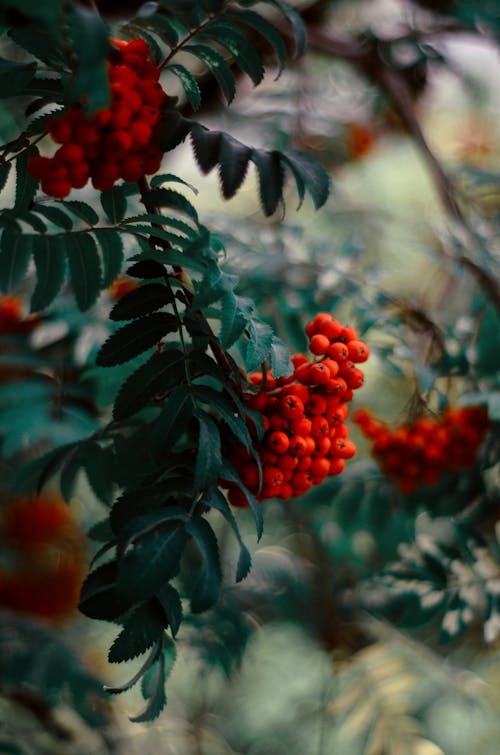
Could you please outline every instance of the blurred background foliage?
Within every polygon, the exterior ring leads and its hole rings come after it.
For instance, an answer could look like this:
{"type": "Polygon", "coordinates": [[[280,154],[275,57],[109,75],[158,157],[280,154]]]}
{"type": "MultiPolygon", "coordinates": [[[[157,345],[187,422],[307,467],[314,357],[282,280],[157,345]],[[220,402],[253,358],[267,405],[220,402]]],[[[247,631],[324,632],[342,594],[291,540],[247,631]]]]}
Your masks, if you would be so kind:
{"type": "MultiPolygon", "coordinates": [[[[238,520],[255,562],[250,576],[237,586],[228,579],[219,603],[210,612],[189,617],[177,643],[179,658],[169,682],[167,708],[153,725],[130,724],[125,717],[138,706],[134,691],[117,700],[105,695],[102,684],[120,684],[138,664],[108,665],[105,652],[115,629],[77,616],[49,617],[8,604],[0,614],[0,752],[13,753],[161,753],[176,755],[285,755],[412,755],[493,755],[498,752],[500,682],[499,465],[495,423],[473,469],[444,477],[437,486],[404,496],[379,470],[364,439],[350,423],[359,453],[343,475],[320,486],[299,501],[265,504],[265,534],[258,546],[248,513],[238,511],[238,520]]],[[[196,186],[199,220],[215,230],[227,250],[226,270],[240,275],[239,294],[253,298],[261,314],[295,353],[306,348],[304,324],[321,310],[355,326],[372,351],[363,388],[354,401],[395,426],[422,410],[437,414],[445,405],[487,404],[492,422],[500,420],[499,362],[500,328],[498,277],[500,192],[499,61],[500,13],[495,2],[373,0],[304,2],[295,2],[309,29],[309,51],[275,81],[270,75],[256,91],[245,78],[230,109],[212,92],[200,116],[207,126],[225,130],[255,147],[307,149],[330,169],[333,191],[327,205],[317,214],[307,200],[297,213],[295,192],[286,197],[286,214],[263,219],[252,171],[237,197],[227,204],[220,197],[216,175],[201,177],[188,144],[166,156],[163,168],[196,186]]],[[[1,490],[6,512],[12,503],[6,480],[21,461],[95,431],[111,407],[121,368],[96,369],[95,354],[109,333],[108,314],[127,279],[106,290],[92,309],[82,314],[66,291],[41,315],[27,313],[32,280],[29,274],[15,293],[24,308],[10,319],[4,298],[0,331],[1,490]]],[[[76,519],[67,525],[86,533],[101,520],[110,491],[99,489],[100,474],[79,473],[70,501],[76,519]]],[[[0,110],[0,130],[5,140],[12,138],[23,119],[17,100],[0,110]]],[[[231,575],[238,555],[221,522],[213,521],[223,549],[224,571],[231,575]]],[[[138,8],[136,3],[96,3],[112,24],[138,8]]],[[[23,557],[3,528],[2,568],[23,557]]],[[[169,79],[168,92],[184,97],[169,79]]],[[[84,189],[81,196],[92,203],[92,190],[84,189]]]]}

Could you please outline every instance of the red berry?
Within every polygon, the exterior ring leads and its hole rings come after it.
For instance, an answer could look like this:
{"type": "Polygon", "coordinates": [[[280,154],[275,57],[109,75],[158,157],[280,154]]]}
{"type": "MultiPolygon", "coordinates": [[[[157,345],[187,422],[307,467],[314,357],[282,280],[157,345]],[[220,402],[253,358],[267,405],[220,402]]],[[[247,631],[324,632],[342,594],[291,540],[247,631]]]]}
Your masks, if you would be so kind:
{"type": "Polygon", "coordinates": [[[148,105],[149,106],[142,107],[137,113],[135,117],[136,121],[144,123],[152,127],[156,124],[158,120],[160,115],[160,111],[155,107],[148,105]]]}
{"type": "Polygon", "coordinates": [[[327,366],[320,362],[319,363],[311,365],[309,372],[309,378],[310,384],[315,385],[326,385],[330,381],[331,377],[330,371],[327,366]]]}
{"type": "Polygon", "coordinates": [[[140,154],[130,153],[120,161],[120,169],[122,178],[126,181],[131,182],[135,182],[145,175],[145,171],[144,160],[140,154]]]}
{"type": "Polygon", "coordinates": [[[159,170],[163,156],[162,152],[158,149],[154,147],[150,147],[143,153],[143,157],[145,169],[145,173],[148,175],[155,173],[159,170]]]}
{"type": "Polygon", "coordinates": [[[36,179],[39,180],[43,178],[49,174],[49,166],[51,161],[50,158],[36,155],[30,158],[28,162],[28,170],[31,176],[36,179]]]}
{"type": "Polygon", "coordinates": [[[298,419],[304,415],[304,405],[301,399],[297,396],[293,394],[289,394],[282,398],[279,403],[279,411],[283,417],[289,420],[294,420],[298,419]]]}
{"type": "Polygon", "coordinates": [[[264,469],[263,476],[264,486],[275,487],[279,487],[283,482],[283,471],[277,466],[271,466],[264,469]]]}
{"type": "Polygon", "coordinates": [[[327,337],[329,341],[332,341],[340,336],[342,330],[342,326],[338,321],[334,319],[329,319],[331,320],[326,320],[319,325],[317,332],[327,337]]]}
{"type": "Polygon", "coordinates": [[[308,417],[303,417],[296,420],[293,420],[290,424],[290,429],[293,435],[299,435],[305,437],[310,434],[311,428],[311,421],[308,417]]]}
{"type": "Polygon", "coordinates": [[[151,126],[150,126],[143,122],[135,119],[131,124],[128,132],[131,138],[134,149],[142,149],[148,144],[151,138],[152,132],[151,126]]]}
{"type": "Polygon", "coordinates": [[[311,435],[313,438],[317,438],[328,435],[329,429],[329,424],[325,417],[321,416],[313,416],[311,423],[312,424],[311,431],[311,435]]]}
{"type": "Polygon", "coordinates": [[[299,435],[293,435],[290,439],[289,448],[289,452],[300,457],[304,455],[307,450],[307,446],[306,441],[304,437],[299,435]]]}
{"type": "Polygon", "coordinates": [[[126,105],[120,105],[113,109],[109,125],[111,128],[121,130],[127,129],[132,119],[132,109],[128,105],[128,97],[126,105]]]}
{"type": "Polygon", "coordinates": [[[306,410],[307,414],[312,415],[322,415],[325,413],[327,406],[326,399],[319,394],[316,393],[311,395],[309,400],[306,405],[306,410]]]}
{"type": "Polygon", "coordinates": [[[109,161],[110,162],[105,162],[99,165],[92,176],[92,183],[95,188],[99,190],[104,191],[111,189],[120,177],[120,170],[117,163],[109,161]]]}
{"type": "Polygon", "coordinates": [[[268,436],[267,441],[268,446],[274,453],[278,454],[284,454],[288,450],[290,443],[288,436],[283,432],[278,430],[273,432],[268,436]]]}
{"type": "Polygon", "coordinates": [[[79,163],[85,158],[83,147],[73,142],[67,142],[60,147],[55,154],[55,156],[60,161],[68,165],[79,163]]]}
{"type": "Polygon", "coordinates": [[[104,138],[104,148],[106,156],[109,160],[113,162],[122,158],[128,153],[132,146],[132,138],[126,131],[120,130],[112,131],[104,138]]]}
{"type": "Polygon", "coordinates": [[[330,358],[340,364],[345,361],[349,357],[349,353],[347,345],[339,341],[331,344],[328,349],[327,353],[330,358]]]}
{"type": "Polygon", "coordinates": [[[309,348],[312,353],[318,356],[321,356],[326,354],[330,345],[330,340],[325,336],[320,334],[316,334],[312,336],[309,344],[309,348]]]}
{"type": "Polygon", "coordinates": [[[49,121],[47,128],[50,135],[55,142],[62,144],[71,140],[73,135],[73,129],[72,125],[64,115],[49,121]]]}
{"type": "Polygon", "coordinates": [[[347,345],[348,347],[349,357],[353,362],[358,363],[365,362],[368,358],[370,353],[368,346],[364,342],[360,341],[352,340],[347,345]]]}

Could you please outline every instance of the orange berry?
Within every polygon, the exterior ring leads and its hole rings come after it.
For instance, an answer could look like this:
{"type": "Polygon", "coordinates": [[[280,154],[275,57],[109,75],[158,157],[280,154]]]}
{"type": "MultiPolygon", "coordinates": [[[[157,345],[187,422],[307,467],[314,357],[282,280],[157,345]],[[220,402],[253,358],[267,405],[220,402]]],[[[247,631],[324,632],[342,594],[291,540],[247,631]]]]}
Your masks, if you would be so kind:
{"type": "Polygon", "coordinates": [[[313,354],[318,356],[322,356],[326,354],[330,345],[329,339],[324,335],[318,333],[311,337],[309,345],[309,349],[313,354]]]}

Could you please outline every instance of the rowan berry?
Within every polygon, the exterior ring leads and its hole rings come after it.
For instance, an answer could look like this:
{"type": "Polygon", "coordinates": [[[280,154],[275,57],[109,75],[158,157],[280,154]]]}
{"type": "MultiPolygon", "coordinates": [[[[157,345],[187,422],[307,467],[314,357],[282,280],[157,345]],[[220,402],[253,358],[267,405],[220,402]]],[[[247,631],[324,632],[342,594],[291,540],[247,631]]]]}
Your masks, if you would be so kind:
{"type": "Polygon", "coordinates": [[[309,372],[309,378],[310,384],[315,385],[326,385],[331,379],[331,375],[330,371],[327,366],[320,362],[315,364],[311,365],[309,372]]]}
{"type": "Polygon", "coordinates": [[[300,383],[306,385],[310,384],[310,370],[312,365],[308,362],[302,364],[294,370],[294,375],[295,379],[300,383]]]}
{"type": "Polygon", "coordinates": [[[323,335],[328,338],[329,341],[333,341],[341,335],[342,327],[340,323],[333,318],[320,323],[317,329],[318,333],[323,335]]]}
{"type": "MultiPolygon", "coordinates": [[[[329,452],[331,447],[331,441],[330,437],[324,435],[315,439],[315,447],[314,454],[318,457],[326,456],[329,452]]],[[[334,432],[335,435],[335,429],[334,432]]]]}
{"type": "Polygon", "coordinates": [[[53,140],[57,143],[63,144],[70,141],[73,136],[73,128],[71,124],[64,115],[53,119],[48,123],[47,128],[49,133],[53,140]]]}
{"type": "Polygon", "coordinates": [[[327,406],[326,399],[321,395],[317,393],[313,393],[310,397],[306,405],[305,410],[308,415],[322,415],[326,412],[327,406]]]}
{"type": "Polygon", "coordinates": [[[358,334],[355,328],[351,326],[344,326],[341,331],[339,338],[346,344],[352,341],[358,341],[358,334]]]}
{"type": "Polygon", "coordinates": [[[305,470],[297,472],[293,475],[291,480],[291,484],[295,491],[306,492],[312,485],[312,476],[309,470],[305,470]]]}
{"type": "Polygon", "coordinates": [[[281,399],[279,403],[279,411],[282,417],[288,420],[295,420],[301,418],[304,414],[304,405],[301,399],[296,394],[288,394],[281,399]]]}
{"type": "Polygon", "coordinates": [[[121,64],[123,65],[116,65],[111,67],[110,72],[110,78],[111,82],[120,84],[129,89],[136,87],[140,80],[137,74],[130,66],[121,64]]]}
{"type": "Polygon", "coordinates": [[[273,432],[268,436],[267,441],[267,445],[274,453],[278,454],[284,454],[288,450],[290,443],[288,436],[283,432],[278,430],[273,432]]]}
{"type": "Polygon", "coordinates": [[[125,49],[126,55],[136,55],[145,60],[149,57],[149,48],[147,44],[144,40],[140,39],[135,39],[130,41],[129,41],[125,49]]]}
{"type": "Polygon", "coordinates": [[[280,455],[279,454],[276,464],[284,473],[292,470],[296,468],[299,460],[297,456],[293,456],[289,453],[284,453],[280,455]]]}
{"type": "Polygon", "coordinates": [[[150,147],[143,153],[143,157],[145,172],[148,175],[155,173],[159,170],[163,156],[160,150],[154,147],[150,147]]]}
{"type": "Polygon", "coordinates": [[[327,353],[328,357],[340,364],[341,363],[348,359],[349,355],[348,346],[344,343],[339,341],[331,344],[328,349],[327,353]]]}
{"type": "Polygon", "coordinates": [[[142,107],[136,114],[135,117],[135,122],[140,122],[145,124],[151,127],[155,125],[158,120],[160,115],[160,111],[155,107],[150,105],[142,107]]]}
{"type": "Polygon", "coordinates": [[[294,368],[296,368],[303,364],[308,363],[309,361],[308,357],[301,353],[297,353],[299,354],[292,355],[291,359],[292,365],[293,363],[294,368]]]}
{"type": "Polygon", "coordinates": [[[90,166],[88,162],[84,161],[70,165],[68,171],[68,178],[73,188],[83,188],[87,182],[90,176],[90,166]]]}
{"type": "Polygon", "coordinates": [[[37,155],[30,158],[28,162],[28,171],[35,179],[39,180],[43,178],[48,175],[51,159],[47,157],[37,155]]]}
{"type": "Polygon", "coordinates": [[[312,463],[312,459],[311,455],[306,455],[299,458],[298,461],[296,468],[297,472],[304,471],[310,468],[312,463]]]}
{"type": "Polygon", "coordinates": [[[277,466],[268,466],[263,471],[263,481],[265,487],[279,487],[283,482],[283,471],[277,466]]]}
{"type": "Polygon", "coordinates": [[[307,447],[306,441],[304,437],[297,434],[290,437],[289,449],[290,453],[298,456],[302,456],[306,453],[307,447]]]}
{"type": "Polygon", "coordinates": [[[309,349],[314,355],[318,356],[322,356],[326,354],[330,345],[329,339],[325,336],[318,333],[312,336],[309,345],[309,349]]]}
{"type": "Polygon", "coordinates": [[[324,358],[321,362],[321,364],[328,368],[330,373],[330,377],[333,378],[337,376],[339,369],[339,365],[337,361],[333,359],[329,358],[324,358]]]}
{"type": "Polygon", "coordinates": [[[301,399],[304,405],[309,399],[309,390],[306,385],[299,383],[293,383],[283,387],[280,395],[283,397],[292,394],[296,396],[301,399]]]}
{"type": "Polygon", "coordinates": [[[74,164],[82,162],[84,160],[85,154],[82,146],[73,142],[67,142],[60,147],[55,153],[54,158],[63,163],[70,166],[74,164]]]}
{"type": "Polygon", "coordinates": [[[115,162],[107,161],[98,166],[92,176],[92,183],[94,187],[99,190],[104,191],[111,189],[116,181],[120,178],[120,170],[118,164],[115,162]]]}
{"type": "Polygon", "coordinates": [[[281,486],[279,497],[284,500],[288,499],[294,495],[294,489],[292,485],[288,482],[284,482],[281,486]]]}
{"type": "MultiPolygon", "coordinates": [[[[363,371],[358,368],[354,368],[346,378],[347,385],[350,391],[356,390],[361,387],[364,383],[364,375],[363,371]]],[[[350,400],[351,396],[350,394],[345,396],[345,400],[350,400]]]]}
{"type": "Polygon", "coordinates": [[[250,395],[245,397],[245,401],[246,405],[250,408],[261,412],[265,410],[268,402],[268,394],[262,391],[258,393],[250,395]]]}
{"type": "Polygon", "coordinates": [[[343,397],[348,388],[346,381],[341,377],[335,377],[337,378],[330,379],[328,383],[326,384],[325,389],[331,394],[339,397],[343,397]]]}
{"type": "Polygon", "coordinates": [[[259,484],[259,470],[256,462],[252,461],[248,461],[241,466],[238,470],[239,476],[244,485],[251,489],[256,489],[259,484]]]}
{"type": "Polygon", "coordinates": [[[127,101],[127,105],[122,105],[113,109],[109,125],[111,128],[119,130],[124,130],[128,128],[132,120],[133,111],[128,105],[128,98],[127,101]]]}
{"type": "Polygon", "coordinates": [[[55,198],[62,199],[69,195],[72,186],[69,180],[65,179],[58,179],[54,180],[50,179],[46,180],[42,179],[41,186],[44,193],[55,198]]]}
{"type": "MultiPolygon", "coordinates": [[[[121,159],[128,153],[132,146],[132,137],[125,130],[115,130],[108,133],[104,140],[103,144],[108,161],[113,162],[121,159]]],[[[118,170],[118,178],[119,176],[119,168],[118,170]]]]}
{"type": "Polygon", "coordinates": [[[135,182],[145,175],[145,169],[143,157],[137,153],[129,153],[120,161],[120,170],[122,178],[126,181],[135,182]]]}
{"type": "Polygon", "coordinates": [[[356,363],[365,362],[368,358],[370,353],[369,348],[364,342],[360,341],[352,340],[347,344],[349,355],[349,359],[356,363]]]}
{"type": "Polygon", "coordinates": [[[345,460],[342,458],[332,458],[330,461],[330,467],[328,472],[328,476],[334,476],[340,474],[344,471],[345,465],[345,460]]]}
{"type": "Polygon", "coordinates": [[[265,449],[260,452],[260,459],[263,466],[267,466],[269,467],[275,465],[277,462],[278,456],[270,450],[265,449]]]}
{"type": "Polygon", "coordinates": [[[240,488],[235,487],[230,489],[228,493],[228,500],[231,505],[238,508],[245,508],[249,507],[249,502],[246,496],[240,488]]]}
{"type": "Polygon", "coordinates": [[[269,428],[273,431],[281,431],[286,432],[289,427],[289,422],[281,413],[277,412],[273,412],[269,417],[269,428]]]}
{"type": "Polygon", "coordinates": [[[305,437],[310,434],[311,426],[311,421],[308,417],[304,417],[294,420],[289,424],[290,430],[293,435],[299,435],[305,437]]]}
{"type": "Polygon", "coordinates": [[[314,478],[318,478],[322,479],[328,475],[330,468],[331,463],[327,458],[323,457],[319,457],[312,460],[310,471],[314,478]]]}
{"type": "Polygon", "coordinates": [[[346,439],[339,437],[333,438],[332,447],[333,454],[339,458],[346,459],[350,459],[355,455],[356,451],[356,447],[354,443],[346,439]]]}
{"type": "Polygon", "coordinates": [[[311,422],[312,425],[311,430],[311,436],[315,439],[327,435],[329,431],[329,426],[328,422],[324,416],[313,416],[311,422]]]}

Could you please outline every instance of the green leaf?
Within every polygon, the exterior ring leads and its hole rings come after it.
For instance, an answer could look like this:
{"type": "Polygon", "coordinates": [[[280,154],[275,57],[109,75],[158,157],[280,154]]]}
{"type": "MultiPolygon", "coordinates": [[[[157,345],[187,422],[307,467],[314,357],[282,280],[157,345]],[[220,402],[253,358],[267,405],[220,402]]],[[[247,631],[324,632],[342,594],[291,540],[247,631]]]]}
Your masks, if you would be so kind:
{"type": "Polygon", "coordinates": [[[148,599],[154,595],[164,584],[177,575],[181,558],[187,539],[184,523],[180,522],[176,524],[171,523],[142,538],[121,560],[119,567],[117,587],[118,593],[131,602],[148,599]]]}
{"type": "Polygon", "coordinates": [[[165,584],[156,592],[155,596],[159,603],[167,619],[173,637],[175,638],[182,622],[183,616],[183,612],[181,600],[177,590],[169,584],[165,584]]]}
{"type": "Polygon", "coordinates": [[[222,461],[221,454],[221,444],[220,431],[213,419],[205,412],[197,411],[195,414],[199,424],[199,431],[196,458],[195,471],[195,485],[198,490],[202,490],[215,481],[218,477],[222,461]]]}
{"type": "Polygon", "coordinates": [[[108,662],[113,663],[118,663],[130,660],[137,657],[145,652],[156,643],[161,641],[165,628],[161,612],[153,600],[140,605],[124,620],[122,629],[111,645],[108,655],[108,662]]]}
{"type": "Polygon", "coordinates": [[[228,290],[231,291],[238,285],[239,276],[223,272],[217,262],[214,261],[209,263],[202,280],[197,286],[197,290],[191,306],[193,310],[199,309],[201,310],[220,299],[228,290]]]}
{"type": "Polygon", "coordinates": [[[104,367],[116,365],[125,362],[155,346],[165,335],[178,329],[178,320],[173,314],[160,312],[152,314],[126,325],[110,336],[103,345],[98,353],[96,360],[97,365],[104,367]]]}
{"type": "MultiPolygon", "coordinates": [[[[66,63],[65,57],[59,44],[60,38],[60,30],[49,33],[49,26],[44,23],[29,23],[21,26],[10,28],[8,32],[9,37],[17,44],[43,62],[50,66],[60,67],[66,63]]],[[[50,4],[60,1],[58,0],[50,0],[50,4]]],[[[43,6],[49,7],[48,3],[43,6]]],[[[52,16],[52,21],[56,18],[52,16]]]]}
{"type": "Polygon", "coordinates": [[[12,162],[5,162],[0,164],[0,193],[4,189],[8,179],[12,165],[12,162]]]}
{"type": "Polygon", "coordinates": [[[295,179],[299,196],[299,203],[298,207],[302,206],[306,188],[309,193],[316,209],[324,205],[328,198],[330,191],[330,178],[329,174],[323,166],[317,160],[307,153],[297,150],[292,150],[282,155],[282,160],[291,170],[295,179]]]}
{"type": "Polygon", "coordinates": [[[230,199],[235,195],[243,182],[247,172],[249,163],[253,150],[235,139],[228,134],[222,133],[220,144],[218,157],[219,165],[219,176],[223,195],[225,199],[230,199]]]}
{"type": "Polygon", "coordinates": [[[34,259],[37,276],[36,286],[31,298],[31,311],[40,311],[49,305],[57,295],[63,283],[65,274],[65,249],[60,235],[49,236],[34,236],[34,259]]]}
{"type": "Polygon", "coordinates": [[[100,197],[101,204],[104,211],[111,223],[116,224],[123,220],[127,209],[127,201],[126,196],[123,190],[120,186],[116,186],[109,190],[101,192],[100,197]]]}
{"type": "Polygon", "coordinates": [[[32,63],[26,64],[15,63],[0,57],[0,98],[6,98],[23,95],[26,87],[33,77],[36,71],[36,65],[32,63]]]}
{"type": "Polygon", "coordinates": [[[256,370],[267,358],[270,353],[274,338],[275,338],[272,328],[267,324],[253,318],[248,324],[250,332],[249,340],[244,351],[245,368],[249,372],[256,370]]]}
{"type": "Polygon", "coordinates": [[[223,56],[210,47],[205,45],[192,44],[183,46],[183,52],[188,52],[203,62],[210,71],[216,80],[228,104],[233,100],[236,92],[235,81],[231,68],[223,56]]]}
{"type": "MultiPolygon", "coordinates": [[[[166,676],[164,655],[162,654],[150,671],[151,676],[149,677],[148,692],[145,696],[147,700],[147,704],[140,713],[130,717],[130,721],[134,723],[140,723],[153,720],[159,716],[166,704],[165,685],[166,676]]],[[[175,659],[175,647],[172,642],[172,654],[175,659]]]]}
{"type": "Polygon", "coordinates": [[[259,193],[262,207],[266,216],[270,216],[275,212],[282,197],[284,176],[280,153],[276,151],[254,150],[251,158],[257,168],[259,179],[259,193]]]}
{"type": "Polygon", "coordinates": [[[196,161],[201,170],[205,174],[207,174],[218,164],[220,144],[222,136],[222,132],[218,131],[212,131],[194,122],[191,129],[191,139],[196,161]]]}
{"type": "Polygon", "coordinates": [[[195,614],[207,610],[217,602],[220,594],[222,578],[217,540],[216,536],[212,528],[205,519],[199,517],[187,521],[185,525],[187,531],[195,540],[202,558],[202,565],[200,569],[200,575],[191,594],[191,609],[195,614]]]}
{"type": "Polygon", "coordinates": [[[51,223],[70,232],[73,227],[73,222],[67,214],[58,208],[39,203],[33,206],[32,211],[40,214],[46,218],[51,223]]]}
{"type": "Polygon", "coordinates": [[[123,597],[118,593],[116,583],[118,571],[118,565],[115,559],[100,566],[89,574],[83,584],[80,597],[79,610],[86,616],[96,619],[112,621],[123,615],[132,602],[123,597]]]}
{"type": "Polygon", "coordinates": [[[110,313],[110,319],[115,321],[126,320],[131,320],[145,315],[155,311],[165,306],[173,301],[173,295],[170,289],[166,285],[159,283],[149,283],[131,291],[120,299],[115,305],[110,313]]]}
{"type": "Polygon", "coordinates": [[[38,151],[36,147],[30,147],[22,152],[16,159],[16,185],[14,210],[18,212],[23,212],[29,209],[37,190],[38,185],[38,181],[34,179],[28,171],[28,162],[31,157],[37,155],[38,151]]]}
{"type": "Polygon", "coordinates": [[[283,0],[265,0],[263,1],[276,6],[280,9],[292,26],[295,40],[296,50],[296,57],[301,56],[304,52],[306,44],[306,29],[302,18],[296,9],[283,0]]]}
{"type": "Polygon", "coordinates": [[[96,243],[93,237],[87,233],[81,232],[65,238],[65,247],[69,265],[70,280],[79,309],[84,311],[90,308],[95,302],[101,289],[101,276],[100,259],[96,243]]]}
{"type": "Polygon", "coordinates": [[[115,279],[120,274],[124,258],[123,243],[120,233],[111,229],[95,229],[93,232],[101,251],[102,256],[103,276],[102,284],[103,288],[107,288],[115,279]]]}
{"type": "Polygon", "coordinates": [[[202,385],[195,385],[193,388],[194,395],[197,400],[202,401],[212,409],[216,411],[220,418],[228,427],[238,442],[242,443],[248,450],[252,447],[252,441],[244,417],[240,414],[239,409],[230,399],[226,398],[223,394],[211,387],[202,385]]]}
{"type": "Polygon", "coordinates": [[[201,92],[197,80],[189,70],[185,66],[178,64],[170,64],[164,69],[167,71],[175,75],[181,83],[187,99],[191,107],[195,111],[201,106],[201,92]]]}
{"type": "Polygon", "coordinates": [[[264,69],[260,58],[253,45],[241,31],[231,24],[216,20],[208,25],[203,32],[198,38],[202,41],[209,39],[215,41],[230,52],[234,59],[237,66],[250,77],[255,86],[260,83],[264,75],[264,69]]]}
{"type": "Polygon", "coordinates": [[[151,439],[157,453],[160,458],[173,446],[175,442],[185,431],[193,414],[194,408],[193,400],[191,392],[187,386],[183,385],[177,385],[172,392],[164,404],[161,413],[157,418],[151,428],[151,439]]]}
{"type": "Polygon", "coordinates": [[[67,29],[78,65],[76,72],[76,76],[72,78],[70,94],[73,99],[81,98],[84,102],[86,112],[91,113],[108,105],[109,101],[109,93],[108,74],[106,60],[109,48],[109,31],[107,25],[96,10],[79,4],[73,4],[68,19],[67,29]]]}
{"type": "Polygon", "coordinates": [[[250,571],[252,562],[250,553],[242,540],[237,522],[225,497],[218,488],[212,487],[204,493],[203,499],[203,503],[211,508],[218,510],[224,517],[230,526],[240,546],[240,555],[238,561],[236,575],[236,581],[238,582],[244,579],[250,571]]]}
{"type": "Polygon", "coordinates": [[[151,651],[136,673],[125,683],[121,685],[113,687],[106,685],[104,689],[110,694],[120,694],[127,691],[140,681],[146,673],[156,662],[160,655],[162,648],[162,642],[154,645],[151,651]]]}
{"type": "Polygon", "coordinates": [[[60,22],[60,4],[58,0],[45,0],[44,3],[33,3],[32,0],[3,0],[3,6],[12,8],[24,15],[27,19],[40,21],[56,36],[60,30],[59,26],[60,22]]]}
{"type": "Polygon", "coordinates": [[[221,346],[225,349],[229,349],[236,341],[244,331],[248,319],[247,310],[249,304],[253,307],[251,301],[243,297],[236,296],[232,291],[224,293],[220,300],[221,312],[220,316],[221,322],[221,326],[219,335],[221,346]]]}
{"type": "Polygon", "coordinates": [[[99,221],[99,216],[93,208],[92,206],[82,201],[72,200],[60,200],[58,203],[89,225],[96,225],[99,221]]]}
{"type": "Polygon", "coordinates": [[[114,455],[110,448],[103,448],[96,442],[90,441],[86,443],[85,468],[85,472],[90,486],[97,498],[107,505],[111,504],[113,499],[114,487],[113,477],[114,455]]]}
{"type": "Polygon", "coordinates": [[[0,244],[0,289],[6,292],[10,292],[16,290],[23,278],[28,268],[29,262],[31,258],[33,246],[34,235],[22,234],[17,226],[13,224],[9,224],[4,228],[0,244]]]}
{"type": "Polygon", "coordinates": [[[165,274],[165,269],[164,265],[154,260],[145,259],[135,263],[127,269],[127,273],[129,276],[143,279],[150,279],[163,278],[165,274]]]}
{"type": "Polygon", "coordinates": [[[281,73],[287,60],[288,56],[287,48],[282,36],[274,26],[261,15],[250,10],[244,10],[238,9],[238,12],[232,11],[229,20],[245,24],[256,31],[265,39],[275,52],[278,63],[278,78],[281,73]]]}
{"type": "Polygon", "coordinates": [[[156,207],[167,207],[174,209],[187,215],[198,225],[198,215],[196,210],[192,204],[181,194],[171,189],[161,188],[155,188],[146,193],[144,197],[144,204],[156,207]]]}
{"type": "MultiPolygon", "coordinates": [[[[123,419],[132,415],[141,409],[157,396],[161,395],[179,383],[185,376],[185,359],[183,353],[177,349],[171,349],[152,356],[148,361],[129,376],[122,386],[116,398],[113,410],[114,419],[123,419]]],[[[134,324],[141,324],[142,320],[134,324]]]]}
{"type": "Polygon", "coordinates": [[[294,368],[290,358],[290,354],[288,348],[280,339],[273,335],[271,347],[271,366],[275,379],[283,376],[287,377],[293,374],[294,368]]]}

